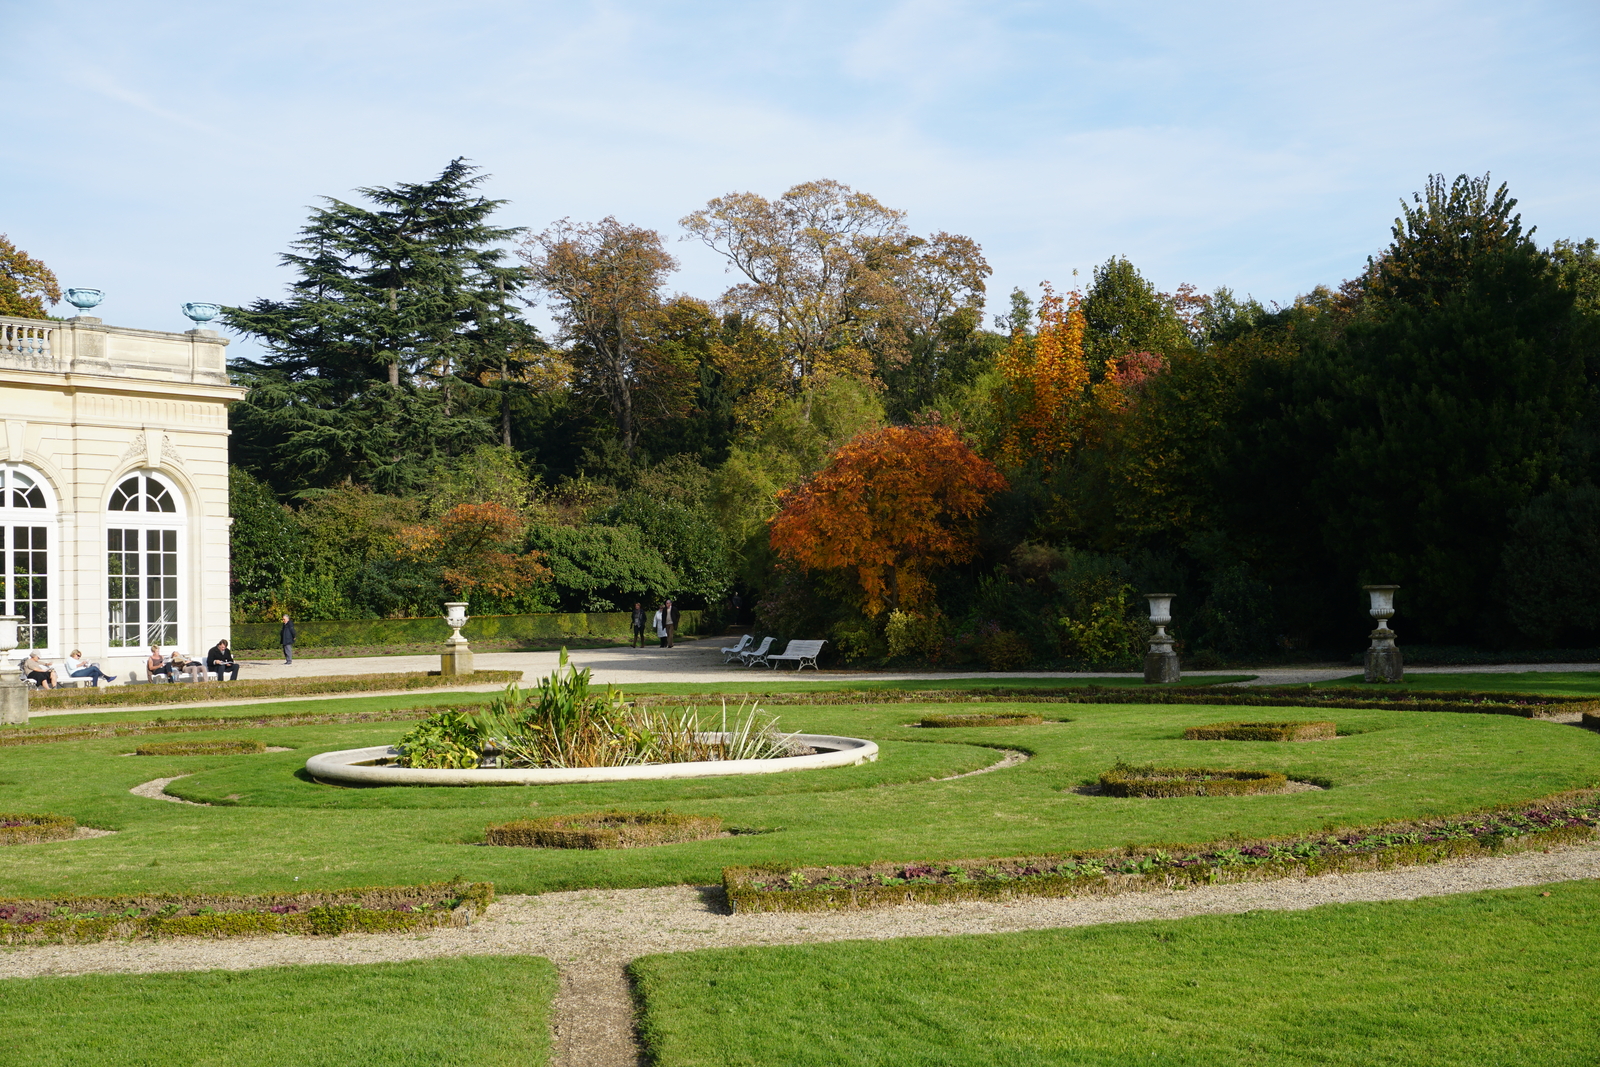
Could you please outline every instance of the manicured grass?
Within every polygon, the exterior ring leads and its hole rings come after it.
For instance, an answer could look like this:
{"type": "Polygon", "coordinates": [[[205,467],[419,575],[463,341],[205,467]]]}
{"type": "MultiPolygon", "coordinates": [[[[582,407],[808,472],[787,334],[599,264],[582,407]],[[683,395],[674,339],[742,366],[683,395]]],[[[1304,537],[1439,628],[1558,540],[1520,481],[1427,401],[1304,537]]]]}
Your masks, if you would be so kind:
{"type": "Polygon", "coordinates": [[[520,679],[521,671],[477,671],[473,677],[444,677],[424,672],[354,675],[335,675],[250,681],[156,684],[99,688],[63,688],[30,694],[30,706],[39,710],[150,705],[190,705],[222,700],[288,698],[321,694],[434,690],[464,684],[504,684],[520,679]]]}
{"type": "MultiPolygon", "coordinates": [[[[370,697],[288,700],[224,706],[175,707],[158,709],[120,710],[55,714],[32,717],[29,727],[53,727],[83,724],[99,725],[117,722],[142,722],[175,721],[190,717],[250,719],[265,716],[306,713],[317,714],[334,712],[356,714],[400,708],[421,708],[488,700],[493,694],[474,692],[429,690],[419,692],[370,697]]],[[[14,727],[0,726],[0,738],[14,727]]]]}
{"type": "Polygon", "coordinates": [[[1307,832],[1515,803],[1600,783],[1600,735],[1568,726],[1513,717],[1376,710],[1329,713],[1346,736],[1313,744],[1182,740],[1183,728],[1217,721],[1218,709],[1204,706],[989,704],[791,706],[778,709],[784,729],[867,737],[881,744],[880,761],[858,767],[759,776],[532,787],[339,788],[310,781],[301,771],[308,755],[389,742],[405,730],[403,722],[223,729],[180,735],[186,740],[245,737],[294,751],[253,755],[126,757],[140,739],[122,738],[0,748],[0,810],[51,812],[120,833],[100,838],[9,847],[0,866],[0,896],[129,891],[266,891],[417,883],[452,878],[494,882],[501,892],[718,882],[723,867],[778,862],[801,865],[915,862],[1307,832]],[[730,827],[774,831],[603,854],[482,846],[487,824],[610,808],[717,815],[730,827]],[[1331,782],[1332,789],[1278,795],[1145,799],[1082,795],[1073,790],[1121,761],[1169,766],[1242,767],[1331,782]],[[1041,726],[935,730],[912,727],[925,711],[1019,711],[1045,715],[1041,726]],[[168,791],[213,807],[174,805],[128,795],[138,782],[181,776],[168,791]],[[1008,770],[947,781],[937,780],[996,763],[998,746],[1027,750],[1034,758],[1008,770]]]}
{"type": "Polygon", "coordinates": [[[722,950],[644,957],[632,965],[645,1006],[643,1030],[658,1067],[831,1067],[842,1064],[894,1067],[996,1067],[1158,1065],[1366,1065],[1447,1067],[1591,1065],[1600,1046],[1595,1014],[1600,967],[1600,883],[1586,881],[1407,902],[1326,906],[1306,912],[1266,912],[1013,934],[722,950]]]}
{"type": "MultiPolygon", "coordinates": [[[[626,691],[648,694],[719,694],[854,691],[983,690],[998,688],[1031,689],[1054,689],[1098,686],[1144,688],[1142,676],[1087,677],[1066,673],[1044,677],[925,678],[893,680],[876,680],[841,674],[782,674],[752,671],[724,681],[701,683],[662,683],[629,685],[626,691]]],[[[1240,682],[1256,678],[1251,674],[1185,676],[1181,683],[1186,686],[1240,682]]]]}
{"type": "Polygon", "coordinates": [[[1360,673],[1340,680],[1315,683],[1318,688],[1356,687],[1393,690],[1399,686],[1418,691],[1459,691],[1538,694],[1579,697],[1600,696],[1600,671],[1562,672],[1472,673],[1423,673],[1409,672],[1402,683],[1366,683],[1360,673]]]}
{"type": "Polygon", "coordinates": [[[460,958],[353,966],[321,965],[188,973],[59,977],[0,980],[0,1031],[6,1035],[3,1061],[12,1067],[178,1067],[183,1064],[225,1067],[372,1067],[424,1065],[431,1067],[537,1067],[549,1061],[549,1006],[555,990],[555,968],[547,959],[521,956],[460,958]]]}

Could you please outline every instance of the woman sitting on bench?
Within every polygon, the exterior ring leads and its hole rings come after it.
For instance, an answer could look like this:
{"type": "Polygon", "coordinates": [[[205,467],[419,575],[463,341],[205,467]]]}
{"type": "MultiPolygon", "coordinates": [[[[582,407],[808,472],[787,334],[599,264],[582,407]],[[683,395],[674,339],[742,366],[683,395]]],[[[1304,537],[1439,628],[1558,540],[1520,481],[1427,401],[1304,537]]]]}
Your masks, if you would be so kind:
{"type": "Polygon", "coordinates": [[[169,683],[174,681],[173,664],[166,661],[160,652],[160,645],[151,645],[151,655],[147,661],[147,669],[150,681],[155,681],[158,676],[162,676],[169,683]]]}
{"type": "Polygon", "coordinates": [[[97,689],[103,679],[108,684],[115,681],[117,677],[104,674],[99,665],[86,662],[81,651],[75,649],[70,654],[65,663],[69,678],[91,678],[94,685],[97,689]]]}
{"type": "Polygon", "coordinates": [[[22,665],[27,678],[36,684],[39,688],[48,689],[54,688],[57,683],[56,671],[48,662],[41,659],[37,651],[32,651],[22,665]]]}

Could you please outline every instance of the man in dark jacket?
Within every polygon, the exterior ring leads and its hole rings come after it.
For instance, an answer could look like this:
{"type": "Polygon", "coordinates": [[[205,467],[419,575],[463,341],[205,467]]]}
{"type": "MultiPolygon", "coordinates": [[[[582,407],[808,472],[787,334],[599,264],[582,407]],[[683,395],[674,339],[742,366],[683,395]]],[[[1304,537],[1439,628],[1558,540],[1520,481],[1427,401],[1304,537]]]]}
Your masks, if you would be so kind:
{"type": "Polygon", "coordinates": [[[296,635],[296,631],[289,615],[285,613],[282,617],[282,625],[280,633],[280,643],[285,656],[285,665],[292,664],[292,656],[296,635]]]}
{"type": "Polygon", "coordinates": [[[645,643],[645,632],[647,621],[646,611],[640,602],[636,602],[632,611],[631,622],[633,647],[643,647],[645,643]]]}
{"type": "Polygon", "coordinates": [[[228,640],[222,639],[206,653],[205,664],[207,673],[215,673],[219,682],[225,680],[237,681],[239,669],[232,656],[228,640]],[[229,677],[224,679],[224,675],[230,673],[229,677]]]}

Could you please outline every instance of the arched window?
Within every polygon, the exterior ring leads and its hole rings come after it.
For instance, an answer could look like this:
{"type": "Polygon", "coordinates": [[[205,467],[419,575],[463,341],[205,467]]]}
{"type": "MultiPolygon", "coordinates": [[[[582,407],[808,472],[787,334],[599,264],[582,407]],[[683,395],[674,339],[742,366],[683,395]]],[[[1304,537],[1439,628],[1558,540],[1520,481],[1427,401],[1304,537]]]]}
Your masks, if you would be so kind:
{"type": "Polygon", "coordinates": [[[3,606],[7,614],[20,616],[18,648],[23,649],[45,649],[50,645],[51,561],[55,531],[55,506],[46,481],[35,472],[12,464],[0,465],[0,552],[3,556],[3,606]]]}
{"type": "Polygon", "coordinates": [[[109,643],[112,648],[141,648],[153,644],[169,646],[178,644],[181,608],[179,559],[182,531],[181,497],[176,488],[156,474],[142,473],[127,477],[115,487],[108,503],[108,595],[109,643]]]}

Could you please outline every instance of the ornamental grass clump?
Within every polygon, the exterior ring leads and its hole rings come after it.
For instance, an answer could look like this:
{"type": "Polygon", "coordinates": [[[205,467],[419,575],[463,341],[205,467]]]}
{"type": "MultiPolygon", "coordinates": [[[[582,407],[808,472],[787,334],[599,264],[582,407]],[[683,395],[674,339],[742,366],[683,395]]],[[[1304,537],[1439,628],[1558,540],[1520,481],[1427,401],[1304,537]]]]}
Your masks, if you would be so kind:
{"type": "Polygon", "coordinates": [[[1332,739],[1337,736],[1335,723],[1331,721],[1283,721],[1279,722],[1226,722],[1186,728],[1183,736],[1188,740],[1218,740],[1296,742],[1332,739]]]}
{"type": "Polygon", "coordinates": [[[1042,725],[1043,717],[1037,714],[1015,713],[963,713],[961,714],[927,714],[920,719],[919,726],[926,728],[995,727],[1016,726],[1033,726],[1042,725]]]}
{"type": "Polygon", "coordinates": [[[1104,794],[1120,797],[1163,797],[1245,795],[1281,789],[1288,783],[1285,774],[1273,771],[1197,768],[1162,768],[1151,765],[1136,766],[1119,763],[1111,770],[1100,776],[1099,784],[1104,794]]]}
{"type": "Polygon", "coordinates": [[[203,741],[147,742],[136,747],[135,754],[141,756],[177,756],[200,755],[257,754],[266,752],[266,746],[263,742],[251,740],[215,740],[203,741]]]}
{"type": "Polygon", "coordinates": [[[1055,855],[834,867],[751,866],[725,868],[722,881],[730,904],[736,912],[833,910],[901,904],[1059,896],[1100,895],[1421,865],[1504,852],[1530,851],[1594,840],[1600,824],[1600,791],[1586,790],[1552,797],[1532,805],[1432,820],[1395,822],[1372,827],[1295,837],[1084,851],[1055,855]]]}
{"type": "Polygon", "coordinates": [[[0,845],[24,844],[72,838],[76,835],[77,823],[72,817],[51,814],[29,813],[0,813],[0,845]]]}
{"type": "Polygon", "coordinates": [[[715,816],[682,814],[664,811],[650,812],[607,811],[515,821],[486,827],[486,843],[499,846],[584,849],[626,848],[693,841],[719,836],[722,832],[722,818],[715,816]]]}
{"type": "Polygon", "coordinates": [[[747,712],[742,705],[730,724],[725,704],[719,729],[709,731],[694,708],[674,710],[629,703],[613,688],[599,694],[590,690],[591,671],[570,666],[563,649],[560,667],[529,694],[514,683],[483,707],[446,710],[429,717],[399,739],[397,765],[405,767],[459,769],[483,767],[514,768],[605,767],[724,760],[778,758],[811,753],[811,749],[779,731],[775,721],[752,703],[747,712]]]}

